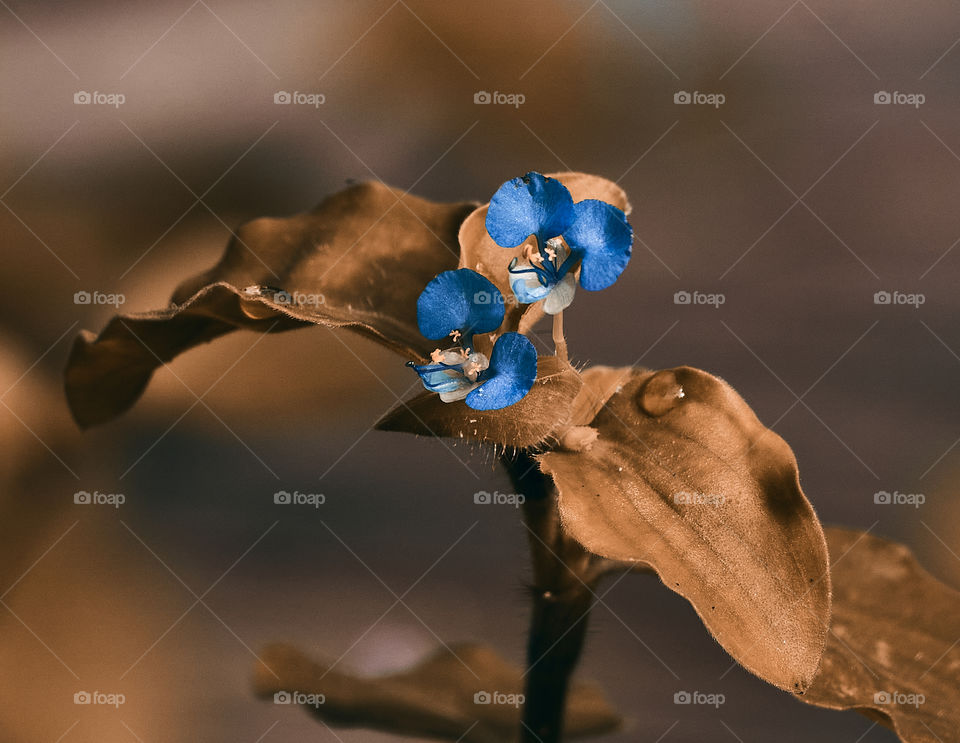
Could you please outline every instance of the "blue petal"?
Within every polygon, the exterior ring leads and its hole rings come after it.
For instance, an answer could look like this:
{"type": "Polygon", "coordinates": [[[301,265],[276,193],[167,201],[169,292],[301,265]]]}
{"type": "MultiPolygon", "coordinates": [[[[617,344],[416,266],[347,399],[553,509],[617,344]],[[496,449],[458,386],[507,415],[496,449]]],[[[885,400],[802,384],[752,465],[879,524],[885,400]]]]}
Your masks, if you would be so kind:
{"type": "Polygon", "coordinates": [[[492,410],[507,407],[523,399],[532,387],[537,376],[537,353],[531,341],[520,333],[510,332],[500,336],[494,346],[490,360],[490,367],[480,375],[481,385],[467,395],[465,401],[468,406],[477,410],[492,410]]]}
{"type": "Polygon", "coordinates": [[[540,300],[547,296],[552,289],[552,285],[544,285],[539,282],[534,274],[527,274],[523,276],[511,276],[511,287],[518,302],[522,304],[531,304],[540,300]]]}
{"type": "Polygon", "coordinates": [[[430,281],[419,297],[417,304],[418,325],[421,333],[427,338],[435,340],[447,337],[453,330],[459,330],[465,335],[492,332],[500,326],[504,317],[504,304],[502,295],[495,285],[478,273],[469,269],[460,269],[441,273],[430,281]]]}
{"type": "Polygon", "coordinates": [[[624,270],[630,258],[633,239],[633,231],[624,214],[619,208],[602,201],[590,199],[578,202],[574,207],[576,220],[563,235],[564,239],[581,258],[580,284],[589,291],[602,290],[612,285],[624,270]]]}
{"type": "Polygon", "coordinates": [[[425,388],[430,391],[439,393],[450,392],[474,385],[474,383],[464,376],[458,369],[436,364],[419,365],[409,362],[408,364],[418,373],[425,388]]]}
{"type": "Polygon", "coordinates": [[[501,186],[491,199],[486,218],[486,228],[494,242],[503,247],[517,247],[531,235],[536,235],[542,246],[548,238],[560,236],[574,221],[573,201],[567,188],[559,181],[531,171],[525,177],[512,179],[501,186]]]}

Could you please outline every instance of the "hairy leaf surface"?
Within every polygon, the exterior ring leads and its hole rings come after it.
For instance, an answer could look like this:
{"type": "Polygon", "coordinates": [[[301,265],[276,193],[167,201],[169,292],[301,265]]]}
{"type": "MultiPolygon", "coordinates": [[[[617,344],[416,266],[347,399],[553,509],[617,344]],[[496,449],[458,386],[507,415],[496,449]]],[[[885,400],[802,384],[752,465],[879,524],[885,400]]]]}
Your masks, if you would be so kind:
{"type": "Polygon", "coordinates": [[[797,465],[792,451],[781,438],[764,427],[741,397],[722,380],[694,368],[682,367],[656,372],[633,370],[623,382],[613,370],[599,371],[592,382],[600,397],[613,391],[590,424],[600,433],[596,442],[582,452],[556,451],[540,455],[541,469],[556,481],[562,526],[587,549],[606,558],[648,564],[671,589],[688,599],[712,634],[736,660],[758,676],[783,689],[801,693],[810,685],[821,657],[830,616],[830,584],[826,546],[821,526],[799,485],[797,465]]]}
{"type": "Polygon", "coordinates": [[[906,546],[854,530],[828,527],[826,534],[833,566],[833,619],[821,666],[802,702],[835,709],[855,709],[893,728],[905,743],[957,743],[960,739],[960,594],[925,572],[906,546]]]}
{"type": "Polygon", "coordinates": [[[98,337],[86,331],[75,341],[66,370],[66,391],[72,414],[82,427],[104,422],[124,412],[140,397],[154,370],[184,351],[241,327],[261,332],[286,330],[311,324],[354,329],[409,357],[424,360],[434,346],[418,333],[415,303],[421,291],[438,272],[456,267],[458,259],[457,233],[464,218],[476,206],[468,203],[437,204],[373,182],[355,185],[327,198],[315,210],[283,219],[260,218],[239,227],[217,266],[182,283],[173,295],[173,306],[167,309],[113,318],[98,337]]]}

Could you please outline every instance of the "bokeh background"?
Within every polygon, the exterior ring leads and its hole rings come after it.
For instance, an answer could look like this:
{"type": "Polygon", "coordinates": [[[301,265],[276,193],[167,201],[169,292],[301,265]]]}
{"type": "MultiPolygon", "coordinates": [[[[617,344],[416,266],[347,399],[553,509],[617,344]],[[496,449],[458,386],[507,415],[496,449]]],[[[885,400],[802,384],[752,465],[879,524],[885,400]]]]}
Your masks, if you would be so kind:
{"type": "MultiPolygon", "coordinates": [[[[525,533],[513,508],[474,505],[473,492],[511,489],[489,455],[476,448],[370,431],[373,421],[416,386],[399,358],[368,341],[317,327],[263,338],[244,331],[189,352],[158,373],[141,402],[122,419],[80,435],[66,412],[60,376],[70,344],[81,328],[100,330],[115,308],[74,303],[77,291],[124,294],[123,312],[163,307],[177,282],[215,262],[235,225],[254,217],[303,211],[350,180],[375,178],[437,200],[487,199],[502,181],[527,171],[583,170],[618,180],[630,195],[637,241],[631,266],[612,290],[579,297],[565,322],[576,361],[664,368],[692,364],[726,378],[798,454],[804,488],[823,519],[905,541],[938,578],[960,587],[960,509],[954,484],[960,467],[960,292],[959,14],[954,2],[783,0],[672,3],[665,0],[281,2],[206,0],[61,3],[0,0],[2,289],[0,293],[0,479],[0,737],[7,741],[387,741],[390,737],[363,731],[329,731],[300,711],[254,700],[249,682],[258,648],[280,639],[365,674],[399,670],[444,641],[480,640],[520,661],[527,623],[525,533]],[[120,710],[73,705],[77,690],[123,692],[127,700],[120,710]],[[325,494],[320,509],[274,505],[279,489],[325,494]],[[73,504],[77,490],[125,494],[120,508],[73,504]],[[874,503],[881,490],[925,495],[920,508],[874,503]],[[677,291],[723,294],[722,306],[675,304],[677,291]],[[321,93],[318,106],[274,104],[277,91],[321,93]],[[923,294],[923,304],[875,305],[877,291],[923,294]],[[724,94],[722,106],[674,103],[680,91],[724,94]],[[479,91],[524,95],[523,105],[475,104],[479,91]],[[922,105],[874,103],[879,91],[924,95],[922,105]],[[124,95],[123,105],[73,103],[77,92],[124,95]],[[393,598],[423,576],[399,606],[393,598]]],[[[581,676],[599,681],[630,720],[613,741],[893,741],[893,735],[859,715],[809,708],[738,669],[705,632],[688,604],[647,575],[621,581],[595,610],[581,676]],[[673,705],[678,690],[725,694],[722,708],[673,705]]]]}

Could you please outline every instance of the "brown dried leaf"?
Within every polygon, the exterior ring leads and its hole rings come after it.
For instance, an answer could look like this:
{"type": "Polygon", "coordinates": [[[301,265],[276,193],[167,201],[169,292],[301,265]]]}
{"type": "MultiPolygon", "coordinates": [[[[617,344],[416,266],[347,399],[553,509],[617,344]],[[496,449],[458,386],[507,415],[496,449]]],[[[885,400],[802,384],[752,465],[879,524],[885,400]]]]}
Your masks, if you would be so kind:
{"type": "Polygon", "coordinates": [[[630,379],[633,373],[633,369],[626,367],[593,366],[581,371],[583,385],[573,404],[570,417],[570,425],[581,426],[590,424],[613,394],[617,393],[630,379]]]}
{"type": "MultiPolygon", "coordinates": [[[[492,240],[487,232],[485,223],[489,202],[473,211],[464,221],[459,230],[460,256],[460,266],[478,271],[488,277],[499,289],[507,301],[507,311],[501,331],[515,330],[525,309],[524,324],[526,329],[533,325],[543,314],[541,302],[528,307],[515,304],[509,282],[508,265],[512,258],[522,253],[523,245],[510,249],[499,246],[492,240]]],[[[617,184],[598,176],[574,172],[547,174],[565,184],[575,202],[587,199],[599,199],[615,205],[626,213],[630,212],[630,206],[625,192],[617,184]]]]}
{"type": "MultiPolygon", "coordinates": [[[[522,694],[523,688],[522,671],[489,648],[476,645],[460,645],[438,651],[410,670],[399,674],[370,678],[354,677],[329,666],[311,660],[290,646],[278,645],[266,649],[256,670],[254,684],[257,694],[268,699],[280,691],[324,695],[324,703],[306,708],[329,725],[371,728],[399,735],[436,738],[474,743],[500,743],[517,740],[520,723],[520,708],[509,704],[483,704],[474,702],[477,693],[522,694]]],[[[596,686],[581,682],[574,684],[568,699],[565,727],[569,737],[583,737],[613,732],[623,721],[596,686]]]]}
{"type": "MultiPolygon", "coordinates": [[[[830,589],[826,547],[821,526],[800,488],[795,457],[785,442],[761,424],[750,408],[726,382],[694,368],[680,367],[658,372],[634,370],[619,392],[615,392],[590,424],[599,430],[599,438],[587,452],[549,452],[539,457],[543,471],[555,479],[563,528],[587,549],[606,558],[647,563],[671,589],[688,599],[712,634],[734,658],[752,672],[776,686],[798,692],[810,686],[823,650],[830,613],[830,589]]],[[[616,377],[607,370],[594,380],[612,382],[616,377]]]]}
{"type": "Polygon", "coordinates": [[[471,409],[463,402],[443,403],[436,393],[425,392],[392,409],[375,425],[378,430],[405,432],[424,435],[485,441],[517,448],[535,447],[564,427],[569,416],[571,404],[581,387],[579,375],[568,365],[561,363],[553,356],[538,358],[538,377],[530,391],[520,402],[501,410],[480,411],[471,409]]]}
{"type": "Polygon", "coordinates": [[[435,204],[378,183],[362,183],[328,197],[313,211],[282,219],[260,218],[240,226],[219,263],[208,271],[181,284],[173,295],[174,308],[113,318],[97,338],[86,331],[75,341],[66,370],[66,391],[72,413],[82,427],[104,422],[123,412],[137,400],[156,368],[185,350],[241,327],[274,332],[312,324],[355,329],[406,355],[424,360],[434,346],[420,335],[416,321],[416,300],[425,285],[439,272],[456,267],[458,256],[456,237],[461,222],[475,205],[467,203],[435,204]],[[275,289],[300,299],[292,303],[275,289]],[[249,287],[262,287],[253,293],[243,291],[249,287]]]}
{"type": "Polygon", "coordinates": [[[833,565],[833,618],[819,672],[801,701],[834,709],[855,709],[893,728],[906,743],[957,743],[960,735],[960,594],[925,572],[906,546],[854,530],[827,528],[826,535],[833,565]],[[912,704],[909,695],[923,695],[924,703],[912,704]]]}

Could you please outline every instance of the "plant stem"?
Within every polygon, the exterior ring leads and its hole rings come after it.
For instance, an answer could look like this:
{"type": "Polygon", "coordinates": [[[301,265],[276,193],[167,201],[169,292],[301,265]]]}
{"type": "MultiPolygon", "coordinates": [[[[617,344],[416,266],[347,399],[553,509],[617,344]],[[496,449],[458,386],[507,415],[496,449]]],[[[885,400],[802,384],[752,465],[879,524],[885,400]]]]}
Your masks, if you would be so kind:
{"type": "Polygon", "coordinates": [[[555,353],[559,360],[564,363],[568,363],[568,355],[567,346],[563,330],[563,311],[553,315],[553,329],[552,334],[555,347],[555,353]]]}
{"type": "Polygon", "coordinates": [[[601,576],[592,557],[561,532],[555,492],[552,482],[540,472],[535,461],[524,453],[512,459],[503,458],[514,483],[526,497],[524,508],[525,523],[529,533],[534,580],[533,591],[533,608],[527,648],[527,667],[521,740],[525,743],[559,743],[562,739],[564,715],[570,677],[579,659],[586,633],[588,616],[593,603],[594,589],[601,576]]]}
{"type": "Polygon", "coordinates": [[[591,606],[592,595],[586,591],[567,596],[544,591],[535,596],[528,646],[528,674],[526,680],[522,738],[523,743],[559,743],[562,739],[564,716],[570,677],[579,659],[586,633],[587,619],[591,606]]]}

